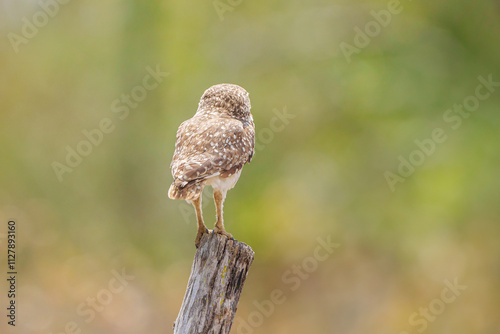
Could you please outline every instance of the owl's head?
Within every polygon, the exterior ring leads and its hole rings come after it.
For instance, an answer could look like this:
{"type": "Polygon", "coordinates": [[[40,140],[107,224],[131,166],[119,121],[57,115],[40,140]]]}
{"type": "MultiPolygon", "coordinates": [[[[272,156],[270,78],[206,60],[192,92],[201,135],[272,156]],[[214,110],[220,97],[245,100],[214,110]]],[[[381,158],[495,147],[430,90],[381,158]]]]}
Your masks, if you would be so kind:
{"type": "Polygon", "coordinates": [[[236,118],[244,122],[254,121],[253,120],[250,112],[251,106],[248,92],[240,86],[232,84],[218,84],[207,89],[202,96],[199,105],[197,113],[217,113],[226,114],[231,117],[236,118]]]}

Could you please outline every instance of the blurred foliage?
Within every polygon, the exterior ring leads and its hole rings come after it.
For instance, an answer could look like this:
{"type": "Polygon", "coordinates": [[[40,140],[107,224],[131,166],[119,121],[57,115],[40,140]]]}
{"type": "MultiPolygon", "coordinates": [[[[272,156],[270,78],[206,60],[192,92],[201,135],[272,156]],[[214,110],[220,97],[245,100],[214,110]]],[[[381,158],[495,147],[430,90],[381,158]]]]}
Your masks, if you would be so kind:
{"type": "MultiPolygon", "coordinates": [[[[193,115],[202,92],[213,84],[227,82],[238,84],[249,90],[260,148],[235,188],[229,192],[225,207],[226,228],[238,239],[251,245],[256,253],[234,325],[233,333],[414,333],[423,328],[409,322],[410,316],[440,296],[445,280],[457,280],[468,288],[436,318],[427,322],[425,333],[498,333],[500,301],[499,178],[500,149],[499,122],[500,91],[494,91],[455,131],[442,119],[446,111],[475,93],[479,76],[500,81],[500,3],[496,1],[401,1],[402,12],[391,16],[391,21],[348,61],[339,47],[343,43],[354,44],[356,26],[363,30],[368,22],[374,22],[373,11],[387,10],[387,1],[235,1],[220,17],[212,2],[152,1],[82,1],[56,5],[58,11],[26,42],[13,47],[8,34],[22,35],[23,26],[54,0],[24,2],[0,0],[0,137],[0,216],[3,222],[13,218],[18,222],[19,276],[19,329],[23,333],[60,333],[73,320],[84,333],[169,333],[181,304],[194,252],[195,220],[190,207],[166,197],[171,178],[169,168],[178,124],[193,115]],[[443,128],[448,138],[392,192],[383,173],[397,173],[400,155],[406,159],[418,148],[414,141],[428,139],[435,128],[443,128]],[[82,131],[95,129],[108,117],[114,128],[60,183],[53,168],[54,161],[66,164],[67,146],[74,150],[85,137],[82,131]],[[341,246],[292,291],[282,276],[314,254],[318,237],[330,237],[341,246]],[[114,270],[124,269],[136,277],[89,321],[76,308],[107,287],[114,270]],[[113,102],[142,84],[144,76],[157,67],[170,74],[122,119],[113,110],[113,102]],[[244,321],[256,323],[257,304],[269,299],[274,288],[285,291],[286,300],[252,329],[242,329],[244,321]],[[280,131],[269,131],[278,112],[293,115],[280,131]]],[[[207,226],[214,223],[214,211],[208,188],[204,209],[207,226]]],[[[5,234],[1,234],[0,246],[5,249],[5,234]]]]}

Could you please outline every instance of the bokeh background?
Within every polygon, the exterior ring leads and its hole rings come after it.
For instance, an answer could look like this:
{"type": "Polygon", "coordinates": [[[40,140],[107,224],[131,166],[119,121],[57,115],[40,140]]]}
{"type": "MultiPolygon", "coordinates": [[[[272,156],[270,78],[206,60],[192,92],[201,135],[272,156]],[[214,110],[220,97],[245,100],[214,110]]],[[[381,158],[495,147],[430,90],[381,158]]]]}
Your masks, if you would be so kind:
{"type": "MultiPolygon", "coordinates": [[[[169,167],[178,125],[195,113],[201,93],[213,84],[228,82],[242,85],[250,94],[259,148],[235,188],[229,192],[225,207],[226,228],[238,239],[252,246],[256,253],[239,306],[232,333],[500,333],[500,291],[499,192],[500,135],[500,86],[454,129],[442,118],[449,109],[474,95],[481,76],[500,82],[500,3],[496,1],[402,1],[389,23],[378,28],[372,12],[388,11],[387,1],[244,1],[220,2],[204,1],[31,1],[1,0],[0,7],[0,218],[2,333],[170,333],[182,301],[194,254],[195,220],[190,205],[166,197],[171,178],[169,167]],[[16,220],[18,233],[18,316],[15,330],[6,324],[6,235],[8,219],[16,220]],[[414,141],[429,139],[434,129],[442,129],[447,138],[409,175],[391,189],[386,179],[386,171],[397,174],[401,156],[405,160],[419,148],[414,141]],[[113,128],[71,172],[64,173],[60,182],[54,170],[54,161],[66,165],[67,146],[75,150],[87,132],[98,128],[103,119],[109,119],[113,128]],[[132,101],[127,113],[112,103],[142,86],[149,69],[169,73],[142,101],[132,101]],[[313,259],[321,237],[340,245],[306,275],[290,272],[313,259]],[[363,41],[356,29],[364,31],[367,24],[374,29],[368,43],[346,58],[340,46],[363,41]],[[107,293],[117,271],[132,277],[118,293],[107,293]],[[442,292],[455,280],[462,286],[453,302],[443,303],[442,292]],[[262,312],[262,307],[276,289],[283,291],[286,301],[262,312]],[[93,314],[89,303],[96,302],[93,314]]],[[[216,221],[208,188],[203,209],[207,226],[216,221]]]]}

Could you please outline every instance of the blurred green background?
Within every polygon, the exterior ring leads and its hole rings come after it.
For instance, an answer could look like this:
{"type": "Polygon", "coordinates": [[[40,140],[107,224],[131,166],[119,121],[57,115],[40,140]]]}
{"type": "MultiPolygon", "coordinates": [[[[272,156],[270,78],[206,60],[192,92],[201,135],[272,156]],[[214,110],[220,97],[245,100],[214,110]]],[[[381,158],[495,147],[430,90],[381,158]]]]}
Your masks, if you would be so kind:
{"type": "MultiPolygon", "coordinates": [[[[194,114],[203,91],[215,83],[238,83],[250,93],[259,149],[225,202],[225,228],[256,251],[231,333],[500,333],[500,247],[499,238],[500,87],[481,88],[483,94],[491,92],[454,130],[445,119],[447,110],[472,99],[482,78],[500,82],[500,3],[496,1],[403,1],[382,25],[375,20],[395,5],[384,1],[240,1],[214,2],[150,1],[29,1],[1,0],[0,5],[0,195],[2,278],[5,272],[7,220],[15,219],[18,231],[18,316],[15,330],[6,325],[7,285],[1,279],[1,332],[32,333],[170,333],[182,301],[194,254],[195,218],[187,203],[169,200],[166,193],[172,180],[169,169],[178,125],[194,114]],[[416,141],[426,141],[435,129],[443,130],[447,141],[437,144],[411,174],[390,187],[385,172],[397,174],[401,159],[420,158],[416,141]],[[57,177],[53,162],[66,165],[67,149],[79,149],[92,151],[75,167],[57,177]],[[85,131],[94,131],[107,118],[112,126],[97,145],[84,147],[85,131]],[[324,261],[312,261],[321,237],[340,244],[324,261]],[[157,68],[166,74],[155,89],[142,90],[144,78],[157,68]],[[116,273],[124,271],[132,277],[119,292],[108,293],[116,273]],[[452,302],[442,302],[449,281],[465,286],[452,302]],[[287,301],[270,307],[267,302],[275,289],[282,290],[287,301]],[[127,108],[122,98],[133,91],[136,97],[127,108]],[[359,47],[347,58],[341,46],[359,47]],[[310,273],[289,273],[305,264],[310,273]],[[371,36],[359,36],[368,27],[371,36]]],[[[203,217],[210,228],[216,219],[208,188],[203,217]]]]}

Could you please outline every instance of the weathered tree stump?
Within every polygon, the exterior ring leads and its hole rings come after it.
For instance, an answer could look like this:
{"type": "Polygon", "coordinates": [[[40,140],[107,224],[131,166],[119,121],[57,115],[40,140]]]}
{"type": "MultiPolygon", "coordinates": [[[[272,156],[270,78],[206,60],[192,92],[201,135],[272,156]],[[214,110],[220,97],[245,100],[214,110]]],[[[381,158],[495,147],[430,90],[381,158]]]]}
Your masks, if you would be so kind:
{"type": "Polygon", "coordinates": [[[196,252],[183,302],[178,316],[174,324],[174,334],[194,334],[229,333],[233,322],[239,300],[249,268],[254,258],[254,251],[245,243],[232,240],[218,234],[211,233],[202,237],[199,248],[196,252]]]}

